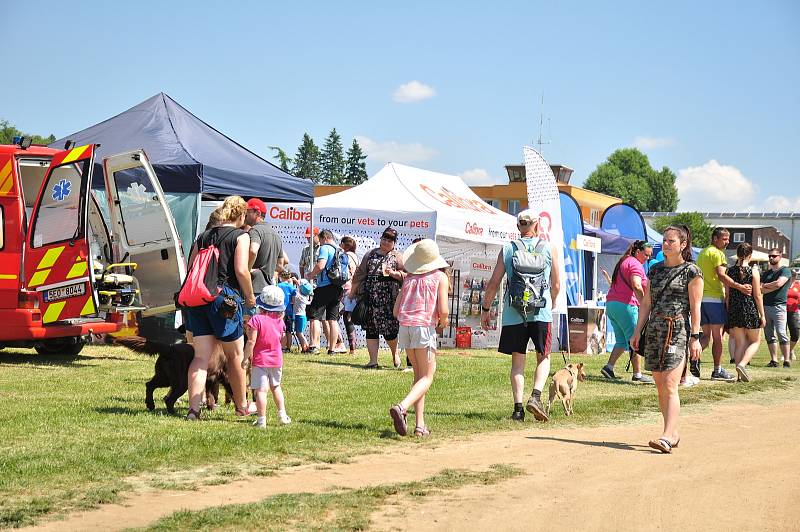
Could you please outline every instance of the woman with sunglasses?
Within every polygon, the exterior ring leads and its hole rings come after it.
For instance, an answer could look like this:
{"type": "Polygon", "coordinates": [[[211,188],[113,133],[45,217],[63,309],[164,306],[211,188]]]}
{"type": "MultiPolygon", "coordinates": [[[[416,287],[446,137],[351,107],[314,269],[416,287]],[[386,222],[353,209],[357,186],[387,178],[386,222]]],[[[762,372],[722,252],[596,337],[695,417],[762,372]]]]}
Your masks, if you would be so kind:
{"type": "MultiPolygon", "coordinates": [[[[603,376],[610,379],[616,379],[614,368],[615,364],[622,354],[630,349],[630,341],[637,323],[640,302],[644,297],[647,287],[647,279],[643,265],[652,257],[652,248],[646,241],[636,240],[628,248],[625,254],[620,257],[610,278],[610,289],[607,295],[606,312],[614,330],[616,341],[607,363],[600,371],[603,376]]],[[[631,352],[631,357],[634,374],[632,378],[633,382],[652,384],[654,379],[641,373],[639,356],[631,352]]]]}
{"type": "Polygon", "coordinates": [[[354,274],[349,294],[350,298],[357,299],[365,298],[368,312],[366,321],[362,326],[366,334],[367,347],[370,359],[365,368],[370,369],[378,368],[378,359],[379,337],[383,336],[391,350],[394,367],[399,368],[401,363],[397,350],[397,338],[400,324],[393,314],[394,305],[404,278],[402,255],[395,249],[398,231],[388,226],[382,233],[379,246],[366,253],[354,274]]]}

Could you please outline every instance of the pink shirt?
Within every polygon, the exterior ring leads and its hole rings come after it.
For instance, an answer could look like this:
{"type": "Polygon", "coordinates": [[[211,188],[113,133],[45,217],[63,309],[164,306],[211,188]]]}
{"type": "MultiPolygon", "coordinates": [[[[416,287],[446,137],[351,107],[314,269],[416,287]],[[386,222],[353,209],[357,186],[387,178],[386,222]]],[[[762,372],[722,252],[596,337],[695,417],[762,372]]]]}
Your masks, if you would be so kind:
{"type": "Polygon", "coordinates": [[[281,339],[283,336],[285,328],[283,318],[272,317],[267,314],[262,314],[258,313],[249,320],[248,326],[254,329],[257,333],[251,364],[258,367],[282,367],[282,356],[281,339]]]}
{"type": "Polygon", "coordinates": [[[639,302],[633,290],[632,277],[635,275],[640,277],[643,290],[647,283],[647,277],[645,273],[643,265],[635,257],[629,256],[622,261],[615,281],[608,292],[606,300],[618,302],[630,305],[639,306],[639,302]]]}
{"type": "Polygon", "coordinates": [[[437,325],[438,315],[437,304],[439,283],[446,280],[446,275],[438,269],[424,274],[411,274],[406,277],[403,283],[401,292],[399,296],[400,299],[398,317],[399,324],[405,326],[416,326],[433,327],[437,325]]]}

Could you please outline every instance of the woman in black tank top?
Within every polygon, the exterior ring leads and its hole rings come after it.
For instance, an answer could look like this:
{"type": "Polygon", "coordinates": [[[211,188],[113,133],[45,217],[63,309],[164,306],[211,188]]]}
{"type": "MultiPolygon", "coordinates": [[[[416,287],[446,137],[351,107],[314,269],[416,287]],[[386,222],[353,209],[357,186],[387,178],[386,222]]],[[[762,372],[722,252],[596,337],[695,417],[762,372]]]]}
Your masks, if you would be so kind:
{"type": "Polygon", "coordinates": [[[209,360],[221,350],[226,358],[226,374],[233,390],[237,415],[247,415],[248,409],[245,386],[245,374],[241,366],[244,346],[242,305],[254,306],[255,302],[249,270],[249,255],[250,239],[248,234],[240,229],[244,222],[247,206],[246,202],[239,195],[226,198],[221,207],[211,216],[221,223],[199,235],[192,249],[189,262],[190,267],[198,249],[214,244],[219,250],[217,283],[220,289],[220,294],[213,303],[188,309],[187,316],[187,330],[191,331],[195,355],[188,372],[189,388],[189,412],[186,419],[197,421],[200,417],[200,406],[204,393],[209,360]],[[236,309],[232,318],[227,318],[220,314],[226,299],[235,301],[236,309]]]}

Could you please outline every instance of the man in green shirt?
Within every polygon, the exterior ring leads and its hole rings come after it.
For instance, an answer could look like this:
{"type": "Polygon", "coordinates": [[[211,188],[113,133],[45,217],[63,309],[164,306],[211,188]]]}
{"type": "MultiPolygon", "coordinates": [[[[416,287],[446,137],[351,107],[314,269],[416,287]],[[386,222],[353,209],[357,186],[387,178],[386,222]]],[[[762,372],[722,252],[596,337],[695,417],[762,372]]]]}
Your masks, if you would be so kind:
{"type": "Polygon", "coordinates": [[[766,321],[765,336],[771,359],[767,367],[778,367],[778,361],[776,343],[778,343],[784,358],[783,367],[790,368],[790,350],[789,339],[787,335],[787,295],[790,284],[791,272],[789,268],[780,266],[782,255],[781,251],[773,248],[769,253],[769,269],[761,277],[764,309],[766,321]]]}
{"type": "MultiPolygon", "coordinates": [[[[728,229],[718,227],[713,230],[712,237],[712,245],[702,250],[697,259],[697,264],[702,271],[704,280],[703,297],[701,304],[701,323],[703,334],[701,341],[701,346],[703,350],[711,343],[714,366],[711,376],[712,380],[732,381],[736,378],[724,369],[721,364],[723,348],[722,337],[722,331],[727,319],[725,300],[726,289],[736,289],[748,295],[752,294],[752,286],[736,283],[726,274],[727,266],[727,258],[724,252],[728,245],[730,238],[728,229]]],[[[690,361],[690,371],[693,376],[700,378],[700,360],[690,361]]]]}

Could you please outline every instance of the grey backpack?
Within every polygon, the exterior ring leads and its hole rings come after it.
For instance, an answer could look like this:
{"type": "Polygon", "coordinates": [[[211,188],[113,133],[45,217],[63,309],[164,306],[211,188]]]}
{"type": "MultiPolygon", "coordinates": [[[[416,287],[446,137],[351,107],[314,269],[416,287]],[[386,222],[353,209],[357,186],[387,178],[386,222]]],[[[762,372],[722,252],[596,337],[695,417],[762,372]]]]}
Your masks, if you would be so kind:
{"type": "Polygon", "coordinates": [[[541,308],[546,306],[545,290],[550,287],[546,273],[550,260],[544,251],[547,242],[543,240],[538,241],[533,251],[529,251],[524,242],[520,240],[516,240],[511,243],[514,248],[512,256],[512,269],[507,285],[510,306],[517,310],[526,321],[537,314],[541,308]]]}

